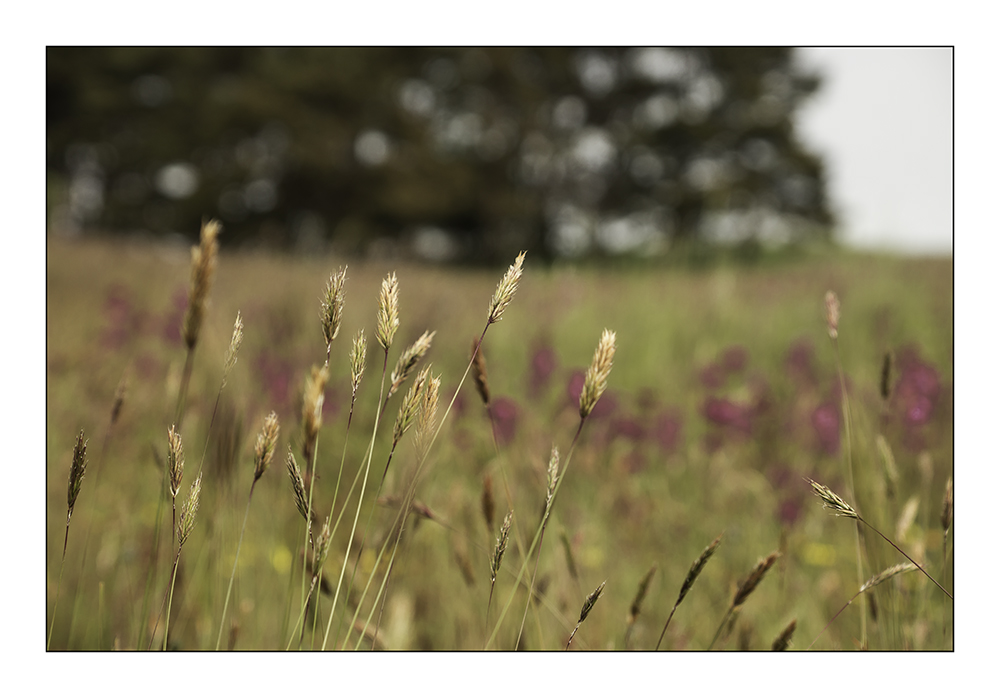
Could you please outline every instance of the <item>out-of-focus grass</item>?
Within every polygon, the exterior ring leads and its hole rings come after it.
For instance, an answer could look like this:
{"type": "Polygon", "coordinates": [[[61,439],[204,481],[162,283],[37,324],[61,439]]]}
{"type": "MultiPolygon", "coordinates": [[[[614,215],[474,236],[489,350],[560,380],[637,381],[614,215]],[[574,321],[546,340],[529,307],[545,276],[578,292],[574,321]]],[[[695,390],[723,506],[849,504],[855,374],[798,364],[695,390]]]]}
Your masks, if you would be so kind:
{"type": "MultiPolygon", "coordinates": [[[[481,648],[511,588],[521,557],[511,541],[487,626],[489,559],[506,506],[502,472],[507,474],[521,543],[530,542],[545,495],[545,469],[552,444],[567,450],[579,418],[572,398],[604,327],[616,330],[618,348],[608,390],[584,428],[542,547],[536,586],[544,601],[529,613],[522,642],[527,648],[563,648],[586,595],[606,578],[607,588],[573,641],[573,649],[624,648],[625,617],[643,574],[658,565],[628,646],[652,650],[691,562],[723,530],[724,540],[674,617],[662,647],[705,649],[742,577],[772,549],[784,554],[743,607],[723,647],[767,648],[793,617],[799,619],[792,647],[805,648],[857,589],[853,524],[825,513],[802,478],[813,477],[846,496],[846,469],[834,351],[826,334],[822,296],[830,288],[841,298],[840,350],[848,382],[858,509],[891,538],[909,499],[916,498],[914,521],[898,541],[951,590],[950,564],[942,561],[939,513],[946,480],[952,474],[952,261],[843,255],[763,268],[723,267],[701,271],[644,268],[625,273],[535,268],[529,261],[516,297],[484,342],[500,447],[495,453],[490,425],[471,381],[467,382],[421,476],[416,497],[448,525],[412,518],[392,574],[380,636],[390,648],[481,648]],[[896,392],[884,407],[878,388],[883,354],[889,349],[897,357],[896,392]],[[900,478],[889,491],[875,440],[882,432],[892,448],[900,478]],[[480,498],[485,474],[492,475],[497,514],[492,531],[482,521],[480,498]],[[579,578],[572,577],[559,533],[567,537],[579,578]]],[[[140,618],[162,478],[153,454],[164,450],[185,355],[179,335],[189,276],[188,249],[50,241],[47,273],[47,468],[48,614],[52,612],[65,519],[66,480],[76,433],[87,431],[91,464],[74,514],[52,648],[144,647],[167,579],[168,508],[148,618],[140,618]],[[115,388],[126,371],[129,383],[124,409],[103,456],[102,447],[115,388]]],[[[299,455],[302,382],[326,353],[317,313],[325,280],[344,261],[226,253],[224,246],[194,369],[185,424],[185,495],[204,453],[206,473],[198,522],[181,561],[171,623],[172,642],[184,649],[213,647],[252,473],[252,443],[266,412],[277,411],[282,428],[278,457],[255,491],[228,617],[237,623],[237,649],[283,649],[287,598],[297,616],[302,528],[282,465],[287,443],[299,455]],[[237,309],[245,317],[244,342],[205,450],[212,410],[237,309]]],[[[373,338],[379,283],[390,270],[399,276],[401,325],[388,364],[425,329],[438,331],[428,358],[441,377],[444,405],[461,378],[501,272],[450,271],[392,262],[349,264],[343,327],[334,345],[319,446],[317,510],[329,511],[350,400],[349,338],[360,327],[369,335],[368,365],[347,450],[346,484],[360,466],[373,421],[382,356],[373,338]]],[[[871,648],[952,648],[951,603],[921,575],[907,573],[877,588],[867,636],[871,648]]],[[[842,614],[815,647],[852,649],[861,632],[857,609],[842,614]]],[[[415,462],[409,434],[393,461],[383,494],[399,494],[415,462]]],[[[865,534],[866,577],[903,560],[878,538],[865,534]]],[[[493,647],[513,648],[526,597],[519,591],[493,647]]],[[[325,569],[335,583],[350,527],[342,526],[325,569]]],[[[387,533],[393,509],[380,506],[370,538],[379,543],[387,533]]],[[[389,424],[376,445],[373,467],[380,475],[388,447],[389,424]]],[[[364,554],[358,576],[363,581],[375,555],[364,554]]],[[[392,420],[400,400],[394,397],[386,415],[392,420]]]]}

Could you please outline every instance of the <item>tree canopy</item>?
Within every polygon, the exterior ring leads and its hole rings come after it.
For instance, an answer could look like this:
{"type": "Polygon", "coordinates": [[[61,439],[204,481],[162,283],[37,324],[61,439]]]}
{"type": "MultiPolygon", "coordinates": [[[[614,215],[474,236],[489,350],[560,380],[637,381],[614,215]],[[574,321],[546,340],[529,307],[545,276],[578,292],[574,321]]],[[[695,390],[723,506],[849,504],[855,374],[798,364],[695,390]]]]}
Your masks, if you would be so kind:
{"type": "Polygon", "coordinates": [[[785,242],[828,237],[831,223],[821,160],[797,141],[794,112],[819,86],[818,78],[802,72],[789,48],[51,48],[47,57],[47,163],[52,204],[51,224],[124,233],[139,231],[196,235],[203,217],[217,217],[225,224],[225,244],[264,243],[298,249],[334,248],[344,252],[415,254],[432,259],[491,263],[508,260],[522,248],[542,258],[658,253],[683,240],[785,242]]]}

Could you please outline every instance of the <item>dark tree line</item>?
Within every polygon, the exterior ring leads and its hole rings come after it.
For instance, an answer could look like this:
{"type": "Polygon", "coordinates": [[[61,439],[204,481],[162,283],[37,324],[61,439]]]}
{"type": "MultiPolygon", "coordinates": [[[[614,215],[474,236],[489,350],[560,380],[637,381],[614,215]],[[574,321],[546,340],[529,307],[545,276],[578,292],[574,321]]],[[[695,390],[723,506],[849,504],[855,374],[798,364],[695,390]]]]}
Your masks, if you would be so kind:
{"type": "Polygon", "coordinates": [[[524,247],[540,257],[656,253],[684,241],[788,241],[828,237],[831,222],[821,160],[798,143],[794,127],[795,110],[818,88],[818,78],[800,73],[788,48],[583,49],[562,47],[505,49],[343,48],[49,48],[47,59],[47,148],[51,226],[105,231],[196,234],[204,215],[223,220],[226,244],[260,243],[308,249],[331,245],[346,253],[386,252],[474,262],[504,261],[524,247]]]}

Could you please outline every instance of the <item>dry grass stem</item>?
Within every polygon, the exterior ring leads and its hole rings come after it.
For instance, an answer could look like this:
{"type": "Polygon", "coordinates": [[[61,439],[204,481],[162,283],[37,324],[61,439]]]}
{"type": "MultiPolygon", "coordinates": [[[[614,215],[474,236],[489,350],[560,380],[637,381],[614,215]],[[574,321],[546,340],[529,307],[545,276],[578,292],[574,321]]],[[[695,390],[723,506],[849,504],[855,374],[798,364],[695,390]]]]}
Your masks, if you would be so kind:
{"type": "Polygon", "coordinates": [[[499,283],[490,302],[487,325],[495,323],[500,320],[503,312],[511,301],[517,289],[519,280],[522,274],[522,266],[526,252],[522,251],[517,257],[515,261],[509,268],[499,283]]]}
{"type": "Polygon", "coordinates": [[[276,413],[272,411],[265,419],[263,427],[257,438],[255,446],[255,460],[254,483],[261,477],[269,466],[274,454],[279,433],[279,422],[276,413]]]}
{"type": "Polygon", "coordinates": [[[227,382],[229,374],[237,362],[237,355],[243,339],[243,321],[240,313],[238,311],[235,323],[232,338],[226,354],[222,382],[221,387],[224,388],[227,382]]]}
{"type": "Polygon", "coordinates": [[[326,287],[324,296],[321,302],[321,322],[324,338],[328,348],[339,333],[344,305],[344,287],[346,279],[346,266],[331,274],[326,287]]]}
{"type": "Polygon", "coordinates": [[[401,387],[416,365],[426,354],[430,349],[435,332],[425,332],[415,342],[402,352],[390,376],[391,383],[385,399],[387,401],[401,387]]]}
{"type": "Polygon", "coordinates": [[[182,334],[188,350],[193,349],[197,342],[204,317],[206,302],[217,263],[218,247],[217,237],[221,231],[221,225],[218,221],[212,220],[202,225],[200,237],[200,245],[192,248],[192,260],[191,283],[188,307],[183,321],[182,334]]]}
{"type": "Polygon", "coordinates": [[[838,335],[838,329],[840,314],[840,304],[837,295],[831,290],[826,293],[825,297],[825,301],[827,324],[828,333],[831,339],[836,339],[838,335]]]}
{"type": "Polygon", "coordinates": [[[473,372],[473,376],[477,390],[484,405],[488,407],[490,403],[490,393],[485,360],[482,349],[479,345],[478,339],[474,339],[472,343],[473,372]]]}
{"type": "Polygon", "coordinates": [[[391,347],[394,336],[399,324],[398,297],[398,282],[394,271],[382,283],[379,299],[379,305],[377,313],[376,339],[386,352],[391,347]]]}
{"type": "Polygon", "coordinates": [[[835,515],[860,520],[860,517],[856,511],[840,497],[827,487],[808,478],[807,480],[813,488],[814,492],[824,503],[824,508],[830,509],[835,515]]]}
{"type": "Polygon", "coordinates": [[[771,646],[772,651],[784,651],[789,648],[792,636],[796,628],[797,620],[793,619],[785,628],[774,641],[771,646]]]}
{"type": "Polygon", "coordinates": [[[585,419],[591,413],[607,386],[607,379],[612,368],[616,347],[615,343],[616,337],[615,332],[605,329],[602,334],[591,364],[586,372],[584,385],[580,395],[579,408],[581,418],[585,419]]]}
{"type": "Polygon", "coordinates": [[[953,521],[953,487],[951,477],[947,479],[940,520],[945,537],[949,534],[953,521]]]}

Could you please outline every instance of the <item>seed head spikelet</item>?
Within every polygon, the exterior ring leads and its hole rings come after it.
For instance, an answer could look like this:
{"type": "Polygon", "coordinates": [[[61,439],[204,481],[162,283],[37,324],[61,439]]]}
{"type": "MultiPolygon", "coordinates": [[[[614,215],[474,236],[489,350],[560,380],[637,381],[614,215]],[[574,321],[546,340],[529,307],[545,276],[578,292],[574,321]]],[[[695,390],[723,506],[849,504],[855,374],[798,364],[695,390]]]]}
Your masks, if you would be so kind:
{"type": "Polygon", "coordinates": [[[626,621],[629,626],[633,625],[636,621],[640,613],[642,604],[648,591],[649,585],[658,566],[652,565],[640,582],[635,596],[630,607],[626,621]]]}
{"type": "Polygon", "coordinates": [[[202,224],[200,239],[200,245],[192,248],[192,260],[191,283],[188,307],[183,321],[182,334],[188,349],[193,349],[197,342],[204,317],[206,302],[217,263],[218,245],[217,238],[221,230],[221,225],[218,221],[212,220],[202,224]]]}
{"type": "Polygon", "coordinates": [[[558,484],[559,468],[559,461],[560,457],[557,447],[553,445],[550,456],[550,460],[547,469],[547,486],[546,495],[544,516],[547,517],[551,509],[552,501],[558,484]]]}
{"type": "Polygon", "coordinates": [[[606,584],[606,581],[600,584],[587,598],[582,606],[578,623],[584,622],[602,594],[606,584]]]}
{"type": "Polygon", "coordinates": [[[840,304],[837,295],[831,290],[826,293],[825,297],[825,301],[827,324],[828,333],[831,339],[836,339],[838,335],[838,329],[840,313],[840,304]]]}
{"type": "Polygon", "coordinates": [[[509,511],[505,517],[498,536],[493,555],[491,559],[491,582],[495,582],[496,576],[498,574],[507,545],[512,519],[512,511],[509,511]]]}
{"type": "Polygon", "coordinates": [[[419,459],[423,459],[426,455],[432,442],[437,422],[437,413],[441,380],[440,376],[429,378],[421,395],[420,405],[417,418],[416,439],[419,459]]]}
{"type": "Polygon", "coordinates": [[[682,584],[676,603],[678,606],[690,590],[698,576],[721,542],[723,534],[720,534],[712,543],[707,546],[696,560],[692,564],[687,575],[682,584]]]}
{"type": "Polygon", "coordinates": [[[87,443],[84,438],[84,431],[81,430],[75,443],[69,478],[67,499],[68,503],[68,507],[67,526],[70,519],[82,486],[82,481],[84,477],[87,465],[86,451],[87,443]]]}
{"type": "Polygon", "coordinates": [[[222,387],[225,387],[230,373],[237,361],[237,355],[243,339],[243,322],[240,314],[238,311],[235,323],[232,338],[226,354],[222,382],[222,387]]]}
{"type": "Polygon", "coordinates": [[[586,373],[584,385],[581,392],[579,405],[581,418],[584,419],[591,413],[607,386],[607,379],[612,368],[616,345],[616,333],[606,329],[603,332],[591,364],[586,373]]]}
{"type": "Polygon", "coordinates": [[[793,619],[773,642],[771,647],[772,651],[786,651],[790,645],[791,639],[797,625],[797,620],[793,619]]]}
{"type": "Polygon", "coordinates": [[[732,608],[736,608],[740,607],[757,587],[766,573],[780,556],[780,552],[775,551],[762,560],[760,560],[750,573],[741,581],[735,594],[732,604],[732,608]]]}
{"type": "Polygon", "coordinates": [[[359,330],[353,339],[350,357],[352,389],[352,398],[356,398],[360,383],[364,373],[366,360],[367,343],[363,330],[359,330]]]}
{"type": "Polygon", "coordinates": [[[303,400],[302,415],[304,434],[303,450],[307,463],[307,471],[310,470],[316,440],[322,421],[325,388],[329,377],[329,369],[325,366],[321,368],[314,366],[306,381],[303,400]]]}
{"type": "Polygon", "coordinates": [[[833,511],[835,515],[856,519],[860,519],[860,517],[854,509],[841,498],[827,487],[812,480],[807,480],[811,485],[816,495],[823,501],[824,507],[833,511]]]}
{"type": "Polygon", "coordinates": [[[299,467],[290,448],[289,449],[286,458],[286,467],[291,481],[296,507],[299,512],[307,523],[309,523],[316,518],[315,513],[311,516],[303,478],[299,467]]]}
{"type": "Polygon", "coordinates": [[[894,359],[891,351],[887,351],[884,355],[880,379],[880,395],[885,402],[890,398],[892,390],[893,374],[893,369],[894,359]]]}
{"type": "Polygon", "coordinates": [[[430,349],[435,332],[425,332],[415,342],[402,352],[390,376],[391,384],[386,397],[386,401],[400,388],[416,365],[426,354],[430,349]]]}
{"type": "Polygon", "coordinates": [[[899,574],[918,569],[916,565],[911,562],[906,562],[892,566],[873,576],[861,586],[859,593],[865,592],[887,580],[899,574]]]}
{"type": "Polygon", "coordinates": [[[262,430],[258,435],[255,447],[255,462],[254,483],[261,477],[269,466],[275,450],[279,432],[279,422],[276,413],[272,411],[265,419],[262,430]]]}
{"type": "Polygon", "coordinates": [[[323,334],[328,347],[339,333],[344,305],[344,287],[346,279],[346,266],[331,275],[327,284],[321,304],[321,322],[323,334]]]}
{"type": "Polygon", "coordinates": [[[490,402],[490,393],[485,360],[480,343],[478,339],[473,339],[471,352],[473,352],[473,376],[476,387],[484,405],[489,406],[490,402]]]}
{"type": "Polygon", "coordinates": [[[522,251],[501,279],[490,302],[487,324],[492,324],[500,320],[504,310],[511,301],[516,290],[522,273],[522,266],[526,252],[522,251]]]}
{"type": "Polygon", "coordinates": [[[180,490],[180,484],[183,476],[184,464],[183,446],[180,434],[176,431],[173,425],[168,430],[168,452],[167,456],[169,480],[170,480],[170,489],[172,497],[176,497],[180,490]]]}
{"type": "Polygon", "coordinates": [[[943,501],[941,516],[941,524],[946,536],[950,531],[953,519],[953,490],[952,479],[949,477],[946,483],[945,493],[943,501]]]}
{"type": "Polygon", "coordinates": [[[427,366],[418,374],[403,400],[396,418],[393,431],[393,445],[397,444],[412,423],[421,404],[421,394],[428,379],[430,366],[427,366]]]}
{"type": "Polygon", "coordinates": [[[178,520],[177,529],[178,544],[179,548],[183,546],[193,530],[196,514],[199,507],[199,503],[202,479],[200,473],[192,485],[189,496],[182,509],[178,520]]]}
{"type": "Polygon", "coordinates": [[[399,325],[398,298],[398,282],[394,271],[382,281],[377,314],[376,339],[386,352],[390,348],[396,331],[399,325]]]}

